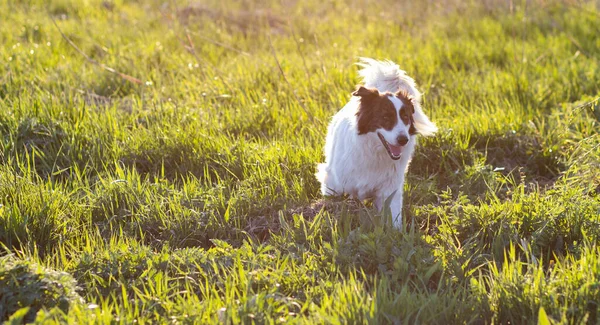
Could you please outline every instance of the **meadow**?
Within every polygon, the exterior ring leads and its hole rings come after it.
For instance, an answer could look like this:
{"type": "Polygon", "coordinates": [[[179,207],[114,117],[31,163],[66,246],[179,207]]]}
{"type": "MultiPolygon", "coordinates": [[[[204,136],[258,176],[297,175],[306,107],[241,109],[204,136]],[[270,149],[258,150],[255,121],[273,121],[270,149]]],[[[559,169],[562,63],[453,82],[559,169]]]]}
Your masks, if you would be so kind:
{"type": "Polygon", "coordinates": [[[448,324],[534,323],[543,324],[599,323],[600,303],[600,2],[545,0],[429,1],[287,0],[275,1],[9,0],[0,2],[0,322],[131,324],[136,323],[204,324],[208,323],[397,324],[403,323],[448,324]],[[322,155],[327,124],[360,81],[354,64],[360,56],[394,60],[415,79],[424,94],[424,110],[441,129],[435,137],[421,139],[406,179],[402,231],[391,228],[368,202],[322,198],[314,173],[322,155]]]}

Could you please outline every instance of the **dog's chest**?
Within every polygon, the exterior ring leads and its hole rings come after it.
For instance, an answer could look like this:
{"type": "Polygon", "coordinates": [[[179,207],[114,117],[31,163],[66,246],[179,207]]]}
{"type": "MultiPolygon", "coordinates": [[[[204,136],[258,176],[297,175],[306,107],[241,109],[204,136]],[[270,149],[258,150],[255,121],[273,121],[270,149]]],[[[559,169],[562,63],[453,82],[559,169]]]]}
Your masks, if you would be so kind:
{"type": "Polygon", "coordinates": [[[353,166],[353,170],[349,171],[348,184],[354,194],[361,198],[375,196],[380,192],[388,192],[393,191],[398,188],[399,184],[402,182],[403,174],[400,170],[400,164],[387,162],[386,161],[374,163],[373,161],[364,161],[353,166]]]}

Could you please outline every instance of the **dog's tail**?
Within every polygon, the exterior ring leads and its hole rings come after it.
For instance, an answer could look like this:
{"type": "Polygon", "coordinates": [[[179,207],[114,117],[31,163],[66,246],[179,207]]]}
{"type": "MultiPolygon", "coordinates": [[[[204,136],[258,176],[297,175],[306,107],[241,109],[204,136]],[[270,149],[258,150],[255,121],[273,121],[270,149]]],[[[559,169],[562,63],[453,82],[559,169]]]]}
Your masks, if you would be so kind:
{"type": "Polygon", "coordinates": [[[415,81],[407,75],[405,71],[401,70],[398,65],[388,60],[384,61],[380,61],[369,58],[361,57],[359,63],[356,63],[363,69],[359,70],[359,75],[362,76],[365,87],[371,88],[375,88],[382,92],[396,92],[401,89],[405,91],[415,99],[420,101],[421,97],[421,93],[416,88],[415,81]]]}
{"type": "Polygon", "coordinates": [[[421,106],[421,94],[416,87],[414,79],[408,76],[405,71],[401,70],[398,65],[390,61],[380,61],[369,58],[361,57],[359,63],[356,64],[363,68],[359,70],[359,74],[363,79],[364,86],[370,88],[375,88],[382,92],[395,92],[402,90],[406,92],[413,98],[413,102],[415,109],[414,117],[415,127],[419,134],[426,136],[433,135],[437,130],[436,126],[423,112],[421,106]]]}

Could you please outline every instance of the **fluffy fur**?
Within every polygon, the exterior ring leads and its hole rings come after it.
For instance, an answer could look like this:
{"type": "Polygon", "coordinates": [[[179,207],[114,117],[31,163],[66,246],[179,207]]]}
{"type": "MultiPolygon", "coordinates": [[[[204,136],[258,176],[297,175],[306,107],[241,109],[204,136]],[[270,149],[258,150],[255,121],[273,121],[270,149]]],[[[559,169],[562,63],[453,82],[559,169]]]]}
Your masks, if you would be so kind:
{"type": "Polygon", "coordinates": [[[437,128],[424,113],[421,107],[421,93],[416,89],[415,81],[391,61],[380,61],[363,57],[358,64],[362,68],[359,72],[363,79],[364,86],[359,87],[348,102],[333,118],[329,126],[324,150],[325,154],[325,162],[318,165],[317,177],[321,184],[321,191],[324,196],[348,194],[360,200],[373,199],[376,207],[381,210],[388,198],[392,196],[390,206],[394,226],[398,228],[402,226],[401,214],[404,179],[417,142],[417,135],[430,136],[436,132],[437,128]]]}

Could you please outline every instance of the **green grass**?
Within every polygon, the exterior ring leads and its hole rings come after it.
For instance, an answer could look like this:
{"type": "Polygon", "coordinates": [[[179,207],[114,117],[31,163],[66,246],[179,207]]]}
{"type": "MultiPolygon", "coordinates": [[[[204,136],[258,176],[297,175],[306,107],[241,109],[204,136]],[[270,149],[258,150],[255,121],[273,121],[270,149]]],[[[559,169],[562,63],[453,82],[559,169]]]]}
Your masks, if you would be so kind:
{"type": "Polygon", "coordinates": [[[552,1],[421,2],[401,1],[198,1],[11,0],[0,2],[0,321],[16,324],[34,320],[40,323],[317,323],[597,323],[600,306],[600,108],[600,14],[598,2],[552,1]],[[441,129],[437,136],[421,140],[406,180],[403,232],[386,227],[373,207],[349,200],[322,200],[314,173],[322,152],[328,119],[347,101],[358,80],[355,63],[359,55],[393,60],[415,78],[424,94],[424,109],[441,129]],[[58,28],[88,57],[100,64],[91,63],[63,38],[58,28]]]}

